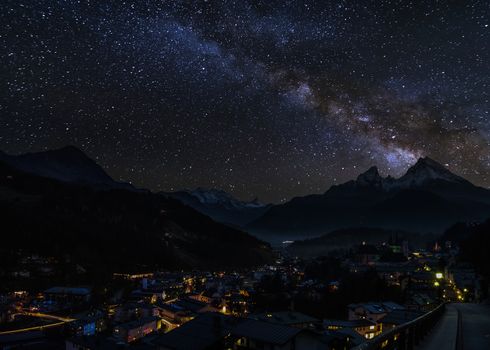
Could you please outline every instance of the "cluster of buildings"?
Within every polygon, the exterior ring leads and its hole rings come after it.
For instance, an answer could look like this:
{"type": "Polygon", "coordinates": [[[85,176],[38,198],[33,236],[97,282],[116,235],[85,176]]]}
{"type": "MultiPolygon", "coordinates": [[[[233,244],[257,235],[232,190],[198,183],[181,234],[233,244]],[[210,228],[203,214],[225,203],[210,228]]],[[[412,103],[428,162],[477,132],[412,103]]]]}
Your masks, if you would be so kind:
{"type": "Polygon", "coordinates": [[[29,319],[24,329],[50,326],[63,341],[63,348],[80,350],[99,349],[218,349],[347,349],[372,339],[386,331],[415,319],[434,308],[442,301],[461,301],[479,298],[478,276],[470,266],[457,264],[450,253],[443,251],[410,251],[406,242],[385,244],[378,247],[363,243],[343,256],[343,267],[354,274],[369,270],[374,271],[390,286],[398,287],[405,296],[403,304],[390,301],[374,301],[348,304],[343,319],[320,319],[295,310],[294,304],[279,312],[270,312],[267,307],[254,305],[254,297],[260,292],[257,287],[264,279],[280,277],[281,282],[289,286],[287,292],[291,295],[302,295],[314,301],[325,297],[325,293],[335,293],[342,287],[341,281],[305,278],[304,262],[296,258],[279,258],[274,265],[241,272],[154,272],[136,274],[116,273],[113,278],[117,285],[127,286],[124,290],[116,291],[112,297],[102,303],[94,301],[95,294],[91,287],[72,287],[54,286],[34,295],[20,291],[0,296],[0,343],[20,344],[23,336],[21,318],[29,319]],[[9,333],[9,323],[18,325],[14,335],[9,333]],[[383,259],[381,252],[391,252],[392,260],[383,259]],[[440,266],[441,257],[450,263],[440,266]]]}
{"type": "Polygon", "coordinates": [[[482,289],[480,278],[473,267],[467,264],[457,262],[458,250],[448,241],[443,248],[437,242],[432,249],[428,250],[421,249],[414,251],[410,249],[407,241],[395,242],[372,245],[364,243],[359,246],[345,258],[345,264],[353,273],[373,270],[389,285],[399,287],[405,296],[405,304],[411,310],[428,311],[434,308],[441,300],[450,301],[468,301],[479,300],[482,294],[482,289]],[[388,255],[389,259],[382,258],[388,255]]]}

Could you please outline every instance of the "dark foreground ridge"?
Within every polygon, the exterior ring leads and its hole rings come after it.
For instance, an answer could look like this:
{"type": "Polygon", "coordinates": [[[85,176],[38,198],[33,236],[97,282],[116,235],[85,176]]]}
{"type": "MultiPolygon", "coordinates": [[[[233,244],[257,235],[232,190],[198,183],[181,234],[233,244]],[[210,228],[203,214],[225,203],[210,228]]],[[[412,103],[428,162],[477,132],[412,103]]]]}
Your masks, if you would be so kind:
{"type": "Polygon", "coordinates": [[[146,270],[150,268],[186,268],[218,266],[241,267],[269,262],[272,256],[268,245],[245,233],[216,222],[177,201],[153,193],[111,188],[102,189],[98,186],[62,181],[26,172],[13,166],[9,163],[0,161],[0,216],[2,223],[2,251],[7,250],[6,254],[17,254],[18,249],[30,254],[40,253],[56,257],[89,270],[96,274],[120,270],[146,270]]]}

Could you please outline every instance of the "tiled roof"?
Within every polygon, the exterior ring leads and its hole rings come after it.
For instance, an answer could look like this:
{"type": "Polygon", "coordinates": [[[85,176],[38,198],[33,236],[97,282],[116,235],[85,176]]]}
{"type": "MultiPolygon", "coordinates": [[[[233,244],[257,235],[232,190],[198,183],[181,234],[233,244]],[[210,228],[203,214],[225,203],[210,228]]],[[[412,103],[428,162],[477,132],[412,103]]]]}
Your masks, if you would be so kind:
{"type": "Polygon", "coordinates": [[[253,315],[249,316],[249,318],[263,321],[267,322],[280,324],[287,325],[305,323],[311,323],[318,322],[318,320],[314,318],[299,312],[283,311],[285,312],[266,313],[253,315]]]}
{"type": "Polygon", "coordinates": [[[388,312],[394,310],[402,310],[405,308],[404,307],[396,303],[388,301],[389,302],[381,302],[377,303],[373,302],[353,304],[349,304],[347,308],[354,309],[359,308],[363,308],[368,312],[374,314],[380,314],[388,312]]]}
{"type": "Polygon", "coordinates": [[[382,318],[379,322],[383,323],[388,324],[400,325],[406,323],[415,319],[419,317],[424,314],[422,312],[405,310],[394,310],[382,318]]]}
{"type": "Polygon", "coordinates": [[[242,320],[223,315],[214,313],[206,313],[200,315],[192,320],[173,330],[165,334],[158,337],[153,343],[169,349],[178,350],[199,350],[208,348],[217,343],[225,336],[229,333],[236,323],[242,320]]]}
{"type": "Polygon", "coordinates": [[[237,336],[249,338],[271,344],[284,344],[290,340],[303,330],[297,328],[255,320],[247,319],[240,323],[233,329],[232,334],[237,336]]]}
{"type": "Polygon", "coordinates": [[[376,323],[372,321],[366,319],[352,320],[335,320],[325,319],[323,322],[324,326],[335,326],[348,328],[365,327],[373,325],[377,324],[376,323]]]}

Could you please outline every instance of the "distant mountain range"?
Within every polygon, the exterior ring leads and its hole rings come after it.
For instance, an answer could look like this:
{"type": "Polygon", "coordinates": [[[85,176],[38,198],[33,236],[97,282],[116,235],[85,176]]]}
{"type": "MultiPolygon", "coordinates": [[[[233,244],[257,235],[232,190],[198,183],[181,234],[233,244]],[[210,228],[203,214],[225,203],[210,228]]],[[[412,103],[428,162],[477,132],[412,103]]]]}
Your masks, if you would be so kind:
{"type": "MultiPolygon", "coordinates": [[[[151,193],[145,190],[137,190],[132,185],[115,181],[95,162],[75,147],[69,146],[56,150],[13,156],[0,152],[0,163],[6,172],[13,171],[26,177],[30,174],[33,182],[45,184],[47,178],[54,180],[61,191],[74,191],[75,186],[88,188],[100,197],[104,191],[110,198],[115,190],[126,190],[123,203],[113,203],[117,209],[133,196],[146,196],[148,202],[161,202],[168,210],[169,206],[189,213],[189,222],[203,221],[201,213],[217,222],[236,227],[240,227],[268,241],[279,241],[283,239],[316,237],[335,230],[361,227],[427,233],[440,233],[456,222],[483,221],[490,217],[490,190],[475,186],[463,178],[450,172],[446,167],[429,158],[421,158],[401,178],[381,177],[376,167],[372,167],[353,180],[340,185],[333,186],[323,194],[298,197],[279,205],[263,205],[256,200],[249,202],[240,201],[223,191],[212,189],[183,190],[176,192],[151,193]]],[[[13,193],[23,198],[24,187],[6,191],[7,181],[1,194],[0,202],[13,193]]],[[[45,193],[42,186],[36,195],[51,197],[55,194],[45,193]]],[[[238,232],[222,225],[219,230],[238,232]]],[[[257,247],[262,244],[257,240],[257,247]]]]}
{"type": "Polygon", "coordinates": [[[421,158],[401,178],[381,177],[376,167],[372,167],[355,180],[339,185],[333,186],[323,194],[295,198],[284,204],[273,206],[262,216],[247,226],[248,230],[263,237],[273,234],[282,236],[293,235],[314,236],[342,228],[363,227],[372,227],[420,232],[440,232],[456,222],[482,221],[490,217],[490,190],[475,186],[463,178],[452,173],[444,166],[429,158],[421,158]]]}
{"type": "MultiPolygon", "coordinates": [[[[74,146],[67,146],[59,149],[18,155],[9,155],[0,151],[0,161],[1,161],[16,169],[24,172],[73,184],[83,185],[102,190],[115,189],[124,189],[134,191],[145,191],[140,189],[138,190],[130,184],[113,180],[100,166],[83,152],[74,146]]],[[[249,202],[240,201],[222,190],[198,188],[194,190],[185,190],[174,192],[161,192],[161,194],[169,198],[173,198],[209,217],[216,221],[238,227],[242,227],[261,216],[270,206],[262,204],[256,200],[249,202]]]]}
{"type": "Polygon", "coordinates": [[[260,204],[257,199],[249,202],[240,201],[222,190],[197,188],[198,189],[163,193],[162,194],[169,197],[174,198],[219,222],[228,224],[235,226],[242,227],[263,215],[268,210],[271,205],[260,204]]]}
{"type": "Polygon", "coordinates": [[[174,199],[146,191],[135,191],[132,186],[114,181],[94,162],[73,146],[62,149],[19,156],[2,155],[0,159],[0,219],[2,223],[2,241],[0,253],[5,249],[11,252],[18,250],[66,259],[80,264],[96,273],[137,270],[196,268],[246,267],[272,262],[273,255],[269,245],[244,232],[216,222],[174,199]]]}

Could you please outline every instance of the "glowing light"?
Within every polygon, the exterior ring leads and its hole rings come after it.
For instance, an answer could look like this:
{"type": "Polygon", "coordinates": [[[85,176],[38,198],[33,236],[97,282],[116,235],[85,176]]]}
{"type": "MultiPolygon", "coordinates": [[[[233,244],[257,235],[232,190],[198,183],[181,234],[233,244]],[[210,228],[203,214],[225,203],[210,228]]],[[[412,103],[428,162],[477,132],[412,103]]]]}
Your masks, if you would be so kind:
{"type": "Polygon", "coordinates": [[[439,272],[436,273],[436,278],[438,279],[442,279],[443,277],[443,273],[439,272]]]}

